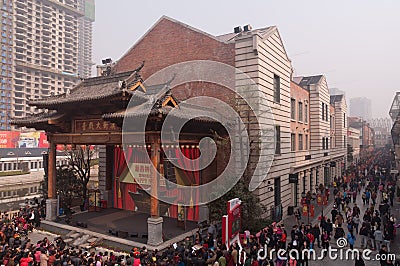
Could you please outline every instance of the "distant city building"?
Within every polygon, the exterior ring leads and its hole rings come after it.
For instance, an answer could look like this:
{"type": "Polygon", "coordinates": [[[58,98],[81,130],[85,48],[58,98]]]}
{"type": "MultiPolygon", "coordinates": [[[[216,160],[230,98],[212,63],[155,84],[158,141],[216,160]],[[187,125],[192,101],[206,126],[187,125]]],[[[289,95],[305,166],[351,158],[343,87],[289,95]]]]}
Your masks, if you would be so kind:
{"type": "Polygon", "coordinates": [[[389,144],[389,145],[392,144],[391,131],[392,126],[393,124],[390,118],[379,118],[377,119],[373,119],[369,121],[370,126],[372,127],[374,131],[375,136],[374,134],[375,146],[378,147],[383,147],[389,144]]]}
{"type": "Polygon", "coordinates": [[[357,117],[362,117],[363,119],[368,121],[372,119],[372,113],[371,100],[367,98],[363,97],[358,97],[356,98],[351,98],[350,101],[350,116],[357,117]]]}
{"type": "Polygon", "coordinates": [[[346,96],[346,95],[345,91],[341,90],[337,88],[330,88],[329,91],[331,96],[336,95],[342,95],[346,96]]]}
{"type": "Polygon", "coordinates": [[[375,134],[373,129],[368,122],[364,120],[360,117],[348,117],[348,126],[352,128],[356,129],[360,131],[360,138],[361,142],[360,145],[362,149],[365,149],[373,146],[374,144],[374,136],[375,134]]]}
{"type": "Polygon", "coordinates": [[[360,158],[360,146],[361,142],[360,137],[360,130],[350,127],[348,127],[347,131],[348,141],[348,145],[352,147],[353,151],[353,162],[358,162],[360,158]]]}
{"type": "Polygon", "coordinates": [[[0,130],[8,130],[12,129],[9,123],[9,116],[21,117],[36,110],[26,104],[29,99],[40,98],[54,94],[63,93],[74,86],[80,77],[90,77],[92,62],[92,24],[94,20],[94,0],[66,0],[52,1],[30,0],[2,0],[0,4],[0,8],[2,12],[2,18],[0,22],[1,34],[1,68],[0,76],[1,82],[0,95],[1,99],[0,110],[0,130]]]}

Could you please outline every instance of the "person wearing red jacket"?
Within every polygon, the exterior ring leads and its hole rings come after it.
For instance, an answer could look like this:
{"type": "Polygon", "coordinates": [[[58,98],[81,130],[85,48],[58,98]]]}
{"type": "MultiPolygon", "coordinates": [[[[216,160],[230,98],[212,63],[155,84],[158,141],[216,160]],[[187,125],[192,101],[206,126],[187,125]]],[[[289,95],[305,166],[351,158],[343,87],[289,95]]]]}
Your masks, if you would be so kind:
{"type": "Polygon", "coordinates": [[[306,235],[310,243],[309,248],[312,249],[313,249],[313,244],[315,239],[313,234],[310,232],[308,232],[307,235],[306,235]]]}
{"type": "Polygon", "coordinates": [[[21,266],[28,266],[30,262],[31,263],[33,260],[33,259],[28,253],[24,253],[23,257],[20,259],[19,264],[21,266]]]}

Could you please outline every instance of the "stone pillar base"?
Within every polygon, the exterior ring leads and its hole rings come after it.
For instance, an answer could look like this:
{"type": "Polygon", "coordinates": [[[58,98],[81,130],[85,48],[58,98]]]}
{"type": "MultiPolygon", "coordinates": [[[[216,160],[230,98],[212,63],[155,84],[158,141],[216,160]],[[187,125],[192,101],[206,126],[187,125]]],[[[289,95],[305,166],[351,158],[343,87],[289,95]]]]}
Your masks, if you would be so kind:
{"type": "Polygon", "coordinates": [[[50,221],[54,221],[56,218],[58,214],[57,213],[57,199],[47,199],[46,202],[46,220],[50,221]]]}
{"type": "Polygon", "coordinates": [[[164,218],[160,217],[155,218],[151,217],[147,219],[148,227],[148,239],[147,244],[151,246],[155,246],[156,247],[163,243],[162,234],[163,219],[164,218]]]}

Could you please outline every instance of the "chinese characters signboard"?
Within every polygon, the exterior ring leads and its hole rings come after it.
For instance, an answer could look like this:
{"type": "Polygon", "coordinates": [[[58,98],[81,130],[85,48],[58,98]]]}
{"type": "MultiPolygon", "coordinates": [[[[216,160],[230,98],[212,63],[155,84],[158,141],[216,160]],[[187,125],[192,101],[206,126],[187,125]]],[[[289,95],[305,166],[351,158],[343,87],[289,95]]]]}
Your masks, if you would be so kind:
{"type": "MultiPolygon", "coordinates": [[[[151,164],[141,163],[132,163],[131,168],[130,166],[130,171],[128,170],[125,176],[126,177],[121,178],[121,182],[126,183],[131,183],[138,184],[143,187],[151,186],[152,178],[152,168],[151,164]]],[[[165,186],[165,181],[164,177],[160,177],[159,184],[159,186],[165,186]]]]}
{"type": "Polygon", "coordinates": [[[75,120],[75,132],[78,133],[102,132],[115,131],[120,131],[120,129],[116,124],[100,119],[89,119],[85,120],[75,120]]]}

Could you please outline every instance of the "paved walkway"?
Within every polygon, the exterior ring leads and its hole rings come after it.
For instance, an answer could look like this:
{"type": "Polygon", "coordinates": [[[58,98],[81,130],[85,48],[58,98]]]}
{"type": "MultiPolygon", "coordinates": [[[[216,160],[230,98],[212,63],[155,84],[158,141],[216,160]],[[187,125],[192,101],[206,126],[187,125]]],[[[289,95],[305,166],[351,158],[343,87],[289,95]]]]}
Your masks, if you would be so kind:
{"type": "MultiPolygon", "coordinates": [[[[322,214],[328,218],[331,218],[331,214],[330,213],[333,207],[333,200],[334,198],[333,193],[333,189],[331,189],[330,195],[327,206],[321,206],[317,204],[317,200],[312,201],[312,203],[315,207],[314,212],[314,217],[302,216],[300,221],[306,224],[308,223],[308,219],[311,224],[314,224],[318,222],[319,222],[318,217],[322,215],[322,214]]],[[[286,231],[289,233],[293,226],[298,224],[294,215],[291,215],[284,219],[283,222],[285,226],[286,231]]],[[[297,207],[295,208],[300,208],[301,211],[301,207],[297,207]]]]}
{"type": "MultiPolygon", "coordinates": [[[[339,262],[341,266],[352,266],[356,263],[352,260],[339,260],[332,260],[328,258],[322,259],[324,260],[310,261],[309,264],[311,266],[330,266],[337,265],[339,262]]],[[[400,252],[400,231],[398,228],[396,238],[391,242],[391,249],[389,253],[399,256],[400,252]]],[[[395,201],[393,207],[391,207],[391,213],[395,214],[398,224],[400,220],[400,202],[395,201]]],[[[361,215],[360,218],[362,219],[363,216],[367,207],[367,205],[364,206],[362,201],[361,194],[358,194],[356,202],[359,207],[361,211],[361,215]]],[[[357,234],[355,234],[356,238],[354,248],[358,249],[360,253],[364,250],[361,248],[361,237],[357,234]]],[[[365,261],[366,266],[374,266],[381,265],[376,261],[373,260],[369,261],[365,261]]],[[[330,244],[334,248],[338,247],[335,239],[333,237],[330,244]]],[[[378,193],[376,208],[380,205],[378,203],[381,199],[381,193],[378,193]]],[[[368,256],[373,259],[378,252],[378,251],[374,251],[368,256]]],[[[347,227],[347,223],[345,223],[345,230],[346,236],[348,232],[347,227]]],[[[321,249],[317,248],[316,247],[317,255],[318,257],[321,249]]],[[[351,202],[350,206],[351,208],[355,205],[351,202]]],[[[330,209],[329,214],[330,216],[330,209]]]]}

